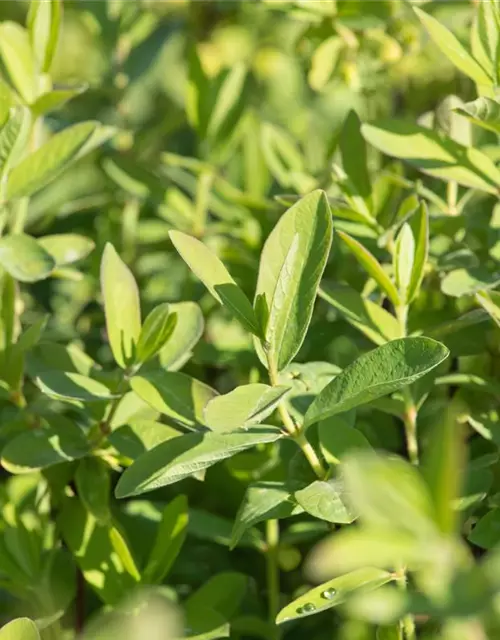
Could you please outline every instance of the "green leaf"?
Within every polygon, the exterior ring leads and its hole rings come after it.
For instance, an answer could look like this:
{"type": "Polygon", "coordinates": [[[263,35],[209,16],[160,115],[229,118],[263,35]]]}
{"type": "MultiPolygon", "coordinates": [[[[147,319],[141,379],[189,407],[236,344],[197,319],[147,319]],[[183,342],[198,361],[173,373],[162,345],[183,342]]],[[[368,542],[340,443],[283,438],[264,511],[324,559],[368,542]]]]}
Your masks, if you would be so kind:
{"type": "Polygon", "coordinates": [[[170,570],[181,549],[186,537],[189,517],[188,515],[187,500],[184,495],[178,496],[164,509],[161,522],[158,528],[154,545],[149,556],[148,561],[143,573],[143,581],[148,584],[161,584],[164,579],[170,570]]]}
{"type": "Polygon", "coordinates": [[[483,68],[459,41],[456,36],[437,20],[417,7],[413,7],[415,12],[435,43],[457,68],[472,79],[479,85],[492,86],[492,80],[483,68]]]}
{"type": "Polygon", "coordinates": [[[401,299],[408,302],[408,291],[413,272],[415,256],[415,239],[409,223],[404,223],[396,239],[394,257],[394,272],[396,284],[398,288],[401,299]]]}
{"type": "Polygon", "coordinates": [[[228,434],[208,433],[193,433],[174,438],[159,445],[150,451],[145,453],[128,468],[121,477],[116,488],[116,496],[119,498],[136,495],[174,483],[233,455],[260,444],[275,442],[282,437],[281,430],[272,427],[262,426],[253,428],[245,432],[236,432],[228,434]]]}
{"type": "Polygon", "coordinates": [[[207,404],[204,413],[206,423],[213,431],[222,432],[227,432],[257,424],[270,415],[275,409],[281,400],[289,392],[289,387],[273,387],[263,384],[250,384],[241,386],[227,394],[215,397],[207,404]]]}
{"type": "Polygon", "coordinates": [[[15,474],[32,472],[39,469],[43,469],[60,463],[79,459],[89,454],[90,446],[84,433],[77,425],[70,421],[61,418],[58,420],[54,420],[48,428],[38,428],[20,434],[10,440],[3,449],[1,461],[2,466],[10,472],[15,474]]]}
{"type": "Polygon", "coordinates": [[[477,11],[471,33],[471,44],[472,52],[476,60],[485,70],[495,83],[498,83],[499,41],[500,19],[500,12],[496,0],[486,2],[480,2],[477,6],[477,11]]]}
{"type": "Polygon", "coordinates": [[[323,286],[319,293],[320,297],[337,309],[348,322],[359,330],[377,345],[381,345],[400,336],[402,331],[396,318],[382,307],[369,299],[361,296],[355,289],[341,285],[335,286],[323,286]]]}
{"type": "Polygon", "coordinates": [[[462,146],[444,135],[406,121],[384,120],[371,125],[363,124],[362,133],[368,142],[387,155],[402,159],[423,172],[446,181],[454,181],[465,186],[496,194],[500,185],[500,172],[490,158],[477,149],[462,146]]]}
{"type": "Polygon", "coordinates": [[[361,432],[354,428],[346,425],[342,418],[347,414],[340,414],[335,417],[323,420],[319,424],[319,439],[321,452],[327,463],[332,464],[337,464],[343,461],[345,457],[353,452],[371,450],[371,446],[366,438],[361,432]]]}
{"type": "Polygon", "coordinates": [[[141,318],[139,292],[133,274],[121,259],[112,245],[108,243],[105,248],[102,259],[100,273],[101,289],[103,297],[107,332],[109,341],[115,360],[120,367],[125,368],[130,360],[134,359],[137,344],[141,331],[141,318]]]}
{"type": "Polygon", "coordinates": [[[449,351],[444,345],[429,338],[417,337],[398,339],[377,348],[361,356],[326,386],[309,407],[305,417],[306,426],[388,394],[414,382],[437,366],[448,357],[449,351]]]}
{"type": "Polygon", "coordinates": [[[491,549],[497,547],[500,541],[500,509],[493,509],[480,518],[468,536],[468,540],[474,545],[484,549],[491,549]]]}
{"type": "Polygon", "coordinates": [[[203,283],[218,302],[227,307],[239,321],[245,329],[256,335],[260,335],[260,332],[252,305],[244,293],[234,281],[221,261],[200,241],[179,231],[169,231],[170,239],[181,256],[193,272],[203,283]]]}
{"type": "Polygon", "coordinates": [[[40,636],[36,624],[31,620],[27,618],[18,618],[8,623],[0,629],[0,640],[40,640],[40,636]]]}
{"type": "Polygon", "coordinates": [[[356,517],[348,506],[346,506],[343,494],[343,484],[338,480],[333,479],[328,481],[315,481],[306,487],[295,492],[294,496],[298,503],[306,512],[315,517],[328,522],[335,523],[348,524],[354,521],[356,517]]]}
{"type": "Polygon", "coordinates": [[[496,133],[500,133],[500,104],[496,101],[486,97],[480,97],[475,100],[467,103],[460,107],[455,109],[455,111],[477,125],[485,129],[496,133]]]}
{"type": "Polygon", "coordinates": [[[54,89],[38,97],[30,106],[32,113],[36,116],[43,116],[50,112],[60,109],[69,101],[73,98],[84,93],[87,89],[87,85],[82,84],[71,87],[54,89]]]}
{"type": "Polygon", "coordinates": [[[280,611],[276,619],[276,623],[280,624],[287,621],[312,615],[342,604],[355,594],[362,592],[367,592],[378,588],[394,579],[391,573],[375,568],[367,567],[333,579],[310,590],[289,604],[280,611]]]}
{"type": "Polygon", "coordinates": [[[341,132],[339,141],[342,160],[343,168],[349,179],[348,189],[352,200],[353,208],[363,213],[370,213],[372,208],[371,201],[371,183],[368,171],[366,145],[361,133],[361,123],[359,117],[356,112],[351,110],[348,115],[345,121],[341,132]]]}
{"type": "Polygon", "coordinates": [[[109,538],[113,549],[116,553],[121,562],[124,569],[132,578],[136,583],[140,582],[141,577],[130,549],[122,533],[115,527],[111,526],[109,529],[109,538]]]}
{"type": "Polygon", "coordinates": [[[385,271],[376,259],[364,246],[347,234],[338,230],[337,235],[346,245],[367,272],[376,282],[380,288],[389,298],[396,307],[400,304],[400,300],[398,292],[395,286],[385,271]]]}
{"type": "Polygon", "coordinates": [[[217,141],[221,141],[232,134],[244,109],[246,95],[245,88],[247,77],[247,68],[241,63],[235,63],[227,71],[222,73],[219,89],[211,111],[206,133],[207,137],[217,141]]]}
{"type": "Polygon", "coordinates": [[[111,516],[109,498],[111,486],[110,471],[109,467],[101,459],[94,457],[87,457],[79,462],[74,479],[78,495],[88,512],[92,514],[99,524],[107,524],[111,522],[111,516]]]}
{"type": "Polygon", "coordinates": [[[266,481],[253,484],[248,487],[236,515],[231,536],[231,548],[235,548],[245,532],[256,524],[271,519],[278,519],[301,513],[303,509],[295,504],[290,493],[284,484],[280,482],[270,482],[266,481]]]}
{"type": "Polygon", "coordinates": [[[204,322],[202,313],[200,308],[195,302],[182,302],[178,303],[170,304],[171,313],[175,313],[177,317],[177,321],[170,339],[160,352],[159,357],[161,365],[166,369],[173,371],[181,368],[184,364],[192,355],[192,350],[202,336],[204,328],[204,322]]]}
{"type": "Polygon", "coordinates": [[[95,244],[92,240],[84,236],[70,233],[66,234],[48,235],[38,239],[38,243],[46,252],[50,254],[58,267],[64,266],[76,262],[85,258],[93,251],[95,244]]]}
{"type": "Polygon", "coordinates": [[[266,241],[261,256],[256,294],[257,299],[262,296],[269,311],[269,319],[265,336],[269,358],[280,372],[294,357],[303,343],[311,318],[319,284],[330,250],[332,234],[332,223],[330,210],[324,192],[317,190],[301,199],[283,215],[266,241]]]}
{"type": "Polygon", "coordinates": [[[414,228],[413,231],[416,244],[412,271],[407,293],[407,302],[410,303],[418,296],[423,279],[428,258],[429,246],[429,220],[427,207],[425,203],[421,202],[418,210],[411,220],[411,224],[414,228]]]}
{"type": "Polygon", "coordinates": [[[35,70],[34,65],[33,55],[27,31],[17,23],[9,21],[3,21],[0,25],[0,54],[5,67],[12,83],[23,99],[28,104],[32,102],[36,96],[35,70]]]}
{"type": "Polygon", "coordinates": [[[468,269],[462,268],[453,270],[446,275],[441,282],[441,291],[445,294],[452,297],[458,297],[476,294],[483,290],[494,288],[500,284],[500,274],[496,273],[490,273],[481,267],[468,269]]]}
{"type": "Polygon", "coordinates": [[[47,73],[50,68],[55,52],[58,40],[61,20],[62,6],[61,0],[32,0],[27,17],[27,23],[33,52],[36,60],[39,73],[47,73]]]}
{"type": "MultiPolygon", "coordinates": [[[[31,128],[31,120],[29,108],[18,106],[13,108],[9,114],[8,120],[0,130],[0,179],[4,179],[8,172],[25,150],[28,141],[31,128]]],[[[0,196],[3,200],[3,191],[0,191],[0,196]]]]}
{"type": "Polygon", "coordinates": [[[436,533],[436,525],[434,519],[434,507],[426,483],[415,467],[400,458],[379,455],[372,452],[358,453],[344,463],[343,470],[347,493],[353,508],[359,515],[361,522],[371,526],[397,530],[410,533],[416,537],[427,537],[432,540],[436,533]]]}
{"type": "Polygon", "coordinates": [[[156,410],[183,425],[192,429],[207,426],[204,417],[204,410],[209,401],[217,396],[217,392],[203,383],[182,373],[162,371],[153,371],[131,378],[131,386],[135,393],[156,410]]]}
{"type": "Polygon", "coordinates": [[[51,182],[58,176],[75,160],[79,157],[79,153],[91,139],[97,130],[98,123],[91,121],[80,123],[69,127],[53,136],[36,151],[28,156],[11,171],[7,184],[7,199],[12,199],[30,196],[51,182]]]}
{"type": "Polygon", "coordinates": [[[500,293],[496,292],[478,291],[475,295],[476,300],[483,308],[500,328],[500,293]]]}
{"type": "Polygon", "coordinates": [[[51,255],[32,237],[24,234],[11,235],[0,238],[0,263],[5,270],[14,278],[22,282],[35,282],[47,278],[55,267],[55,263],[51,255]]]}
{"type": "Polygon", "coordinates": [[[108,436],[108,440],[117,451],[122,455],[134,460],[145,452],[170,439],[182,435],[179,431],[168,425],[153,420],[141,419],[137,419],[130,423],[117,428],[108,436]]]}
{"type": "Polygon", "coordinates": [[[230,625],[222,615],[212,609],[203,607],[195,608],[191,609],[187,612],[186,621],[187,628],[191,630],[185,640],[216,640],[222,638],[230,638],[230,625]]]}
{"type": "Polygon", "coordinates": [[[35,380],[35,382],[42,392],[52,397],[64,400],[72,400],[86,402],[99,402],[111,400],[115,397],[106,386],[99,382],[88,377],[76,373],[56,371],[46,371],[40,373],[35,380]]]}
{"type": "Polygon", "coordinates": [[[184,605],[188,616],[193,612],[203,609],[210,609],[218,613],[224,620],[229,621],[237,612],[249,588],[249,581],[248,577],[242,574],[234,572],[223,572],[214,576],[188,598],[184,605]]]}
{"type": "Polygon", "coordinates": [[[136,362],[143,363],[154,357],[172,337],[177,321],[177,317],[175,313],[171,313],[171,306],[165,303],[154,308],[144,321],[137,345],[136,362]]]}
{"type": "Polygon", "coordinates": [[[124,566],[122,559],[113,546],[110,535],[111,529],[108,525],[100,525],[91,514],[87,512],[77,499],[73,498],[65,500],[57,521],[63,539],[81,570],[86,582],[97,594],[103,602],[109,605],[116,605],[133,589],[137,586],[137,581],[124,566]]]}

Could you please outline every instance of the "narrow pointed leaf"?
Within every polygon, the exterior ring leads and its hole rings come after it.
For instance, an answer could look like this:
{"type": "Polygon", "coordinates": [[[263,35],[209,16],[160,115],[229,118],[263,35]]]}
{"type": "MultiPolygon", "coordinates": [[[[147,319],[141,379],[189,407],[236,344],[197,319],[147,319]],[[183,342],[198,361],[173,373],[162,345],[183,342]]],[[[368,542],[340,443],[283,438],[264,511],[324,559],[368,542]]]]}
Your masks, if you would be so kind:
{"type": "Polygon", "coordinates": [[[256,299],[262,297],[269,312],[269,318],[266,334],[269,356],[274,362],[278,370],[282,370],[294,357],[302,344],[310,322],[319,284],[330,250],[332,235],[331,213],[324,192],[317,190],[301,199],[284,214],[266,241],[261,256],[256,294],[256,299]]]}
{"type": "Polygon", "coordinates": [[[36,59],[39,72],[46,73],[49,71],[55,52],[58,41],[62,10],[62,4],[61,0],[32,0],[28,14],[27,22],[33,51],[36,59]]]}
{"type": "Polygon", "coordinates": [[[251,303],[230,275],[226,268],[216,255],[211,252],[202,242],[188,235],[178,231],[171,231],[169,235],[172,242],[183,259],[194,273],[203,283],[218,302],[228,308],[247,330],[256,335],[260,332],[251,303]]]}
{"type": "Polygon", "coordinates": [[[380,288],[389,298],[396,307],[400,302],[399,294],[395,286],[385,271],[376,259],[361,243],[342,231],[338,231],[336,235],[346,244],[348,248],[367,272],[376,282],[380,288]]]}
{"type": "Polygon", "coordinates": [[[272,387],[262,384],[242,385],[230,393],[213,398],[207,405],[204,412],[206,424],[214,431],[221,432],[227,432],[257,424],[271,414],[288,391],[289,387],[280,386],[272,387]]]}
{"type": "Polygon", "coordinates": [[[318,586],[293,601],[280,611],[276,619],[276,623],[280,624],[287,621],[312,615],[342,604],[351,596],[358,593],[373,590],[378,588],[394,579],[392,574],[384,570],[367,567],[333,579],[318,586]]]}
{"type": "Polygon", "coordinates": [[[395,340],[377,348],[361,356],[348,367],[323,389],[310,406],[305,417],[306,426],[388,394],[414,382],[437,366],[448,357],[449,351],[444,345],[429,338],[416,337],[395,340]]]}
{"type": "Polygon", "coordinates": [[[426,204],[422,202],[417,213],[413,217],[411,222],[416,243],[415,252],[411,277],[407,292],[407,301],[410,302],[416,298],[419,292],[424,277],[426,264],[427,264],[429,248],[429,221],[428,212],[426,204]]]}
{"type": "Polygon", "coordinates": [[[480,97],[475,100],[455,109],[457,113],[465,117],[475,124],[485,129],[492,131],[496,133],[500,133],[500,104],[495,100],[485,97],[480,97]]]}
{"type": "Polygon", "coordinates": [[[0,27],[0,55],[12,83],[25,102],[29,104],[35,98],[36,94],[35,68],[32,49],[27,31],[17,23],[9,21],[3,21],[0,27]]]}
{"type": "Polygon", "coordinates": [[[116,490],[116,494],[118,498],[141,494],[179,481],[218,462],[259,444],[274,442],[282,437],[281,430],[272,427],[262,426],[243,432],[236,432],[228,434],[207,433],[193,433],[174,438],[161,444],[144,454],[133,463],[120,478],[116,490]]]}
{"type": "Polygon", "coordinates": [[[170,304],[170,309],[177,317],[177,321],[172,334],[170,338],[160,351],[159,357],[161,365],[166,369],[173,371],[180,369],[183,365],[192,355],[192,350],[202,336],[204,328],[204,322],[202,313],[200,308],[195,302],[182,302],[178,303],[170,304]]]}
{"type": "Polygon", "coordinates": [[[394,258],[394,272],[396,283],[400,293],[401,298],[406,301],[408,297],[408,290],[412,276],[415,257],[415,240],[409,223],[404,223],[400,231],[396,240],[394,258]]]}
{"type": "Polygon", "coordinates": [[[147,317],[142,327],[137,346],[136,362],[145,362],[155,356],[172,336],[177,322],[177,317],[175,313],[171,313],[170,305],[165,303],[157,306],[147,317]]]}
{"type": "Polygon", "coordinates": [[[6,175],[8,171],[25,149],[28,140],[31,127],[31,119],[29,110],[25,107],[18,106],[12,109],[7,121],[0,131],[0,178],[6,175]]]}
{"type": "Polygon", "coordinates": [[[129,269],[121,259],[112,245],[108,243],[103,254],[100,271],[101,289],[103,297],[107,332],[110,345],[115,360],[120,367],[125,368],[129,359],[134,356],[136,347],[141,331],[141,320],[139,291],[133,275],[129,269]]]}

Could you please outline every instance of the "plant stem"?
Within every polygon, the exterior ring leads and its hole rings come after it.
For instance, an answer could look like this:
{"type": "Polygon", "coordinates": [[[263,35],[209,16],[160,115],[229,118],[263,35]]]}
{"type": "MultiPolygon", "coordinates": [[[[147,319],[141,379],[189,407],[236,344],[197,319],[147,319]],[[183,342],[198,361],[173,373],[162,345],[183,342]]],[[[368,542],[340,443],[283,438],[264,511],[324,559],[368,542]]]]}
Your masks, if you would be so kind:
{"type": "MultiPolygon", "coordinates": [[[[405,407],[405,413],[403,419],[405,430],[406,442],[408,457],[412,464],[418,465],[419,461],[419,454],[417,434],[417,415],[418,413],[410,387],[404,387],[403,392],[405,407]]],[[[407,331],[408,305],[402,305],[396,308],[396,313],[400,326],[401,337],[407,336],[407,331]]]]}
{"type": "Polygon", "coordinates": [[[269,617],[270,623],[274,624],[275,619],[279,609],[280,578],[279,574],[278,557],[279,531],[279,522],[275,519],[271,519],[266,522],[266,567],[267,583],[268,601],[269,617]]]}
{"type": "MultiPolygon", "coordinates": [[[[283,401],[278,404],[278,409],[283,425],[287,432],[296,442],[301,449],[304,455],[312,468],[319,479],[324,479],[328,474],[314,449],[308,441],[303,431],[299,425],[296,425],[292,417],[288,411],[283,401]]],[[[268,366],[270,382],[272,386],[278,386],[279,384],[277,368],[272,357],[268,354],[268,366]]]]}
{"type": "MultiPolygon", "coordinates": [[[[409,614],[401,619],[400,623],[401,627],[405,640],[416,640],[416,630],[415,623],[413,615],[409,614]]],[[[400,589],[405,591],[407,588],[407,576],[405,567],[400,567],[397,572],[397,580],[396,584],[398,585],[400,589]]]]}

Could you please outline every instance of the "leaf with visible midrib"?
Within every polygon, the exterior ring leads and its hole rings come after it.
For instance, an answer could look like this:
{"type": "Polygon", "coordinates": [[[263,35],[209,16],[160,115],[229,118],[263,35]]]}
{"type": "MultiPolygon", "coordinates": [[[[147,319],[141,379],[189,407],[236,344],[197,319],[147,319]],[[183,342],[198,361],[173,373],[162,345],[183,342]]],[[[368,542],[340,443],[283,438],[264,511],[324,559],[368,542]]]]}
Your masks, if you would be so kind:
{"type": "Polygon", "coordinates": [[[237,432],[226,434],[220,434],[211,432],[187,434],[167,441],[140,456],[124,473],[119,480],[116,490],[116,497],[121,498],[139,494],[180,481],[196,472],[209,467],[218,462],[259,444],[274,442],[282,437],[281,431],[277,428],[266,426],[259,426],[245,432],[237,432]]]}
{"type": "Polygon", "coordinates": [[[215,397],[207,405],[204,412],[206,423],[213,431],[222,432],[227,432],[259,423],[272,413],[281,399],[286,395],[290,388],[282,386],[272,387],[262,384],[251,384],[241,386],[227,394],[215,397]]]}
{"type": "Polygon", "coordinates": [[[251,303],[233,279],[222,262],[201,242],[195,238],[178,231],[169,231],[170,238],[176,249],[192,271],[203,283],[218,302],[227,307],[247,330],[258,336],[260,332],[251,303]]]}
{"type": "Polygon", "coordinates": [[[323,389],[310,406],[305,417],[305,425],[307,426],[333,415],[344,412],[359,405],[364,404],[414,382],[437,366],[448,357],[450,351],[442,344],[429,338],[419,337],[410,337],[392,341],[363,355],[356,360],[323,389]]]}
{"type": "Polygon", "coordinates": [[[352,511],[345,503],[342,493],[342,484],[337,480],[321,481],[317,480],[310,484],[306,487],[300,490],[295,492],[294,496],[298,503],[306,512],[315,517],[331,523],[348,524],[355,520],[355,516],[352,511]]]}
{"type": "Polygon", "coordinates": [[[56,134],[52,138],[36,151],[28,156],[11,171],[7,184],[7,198],[11,199],[29,196],[45,186],[54,179],[73,161],[77,158],[79,152],[90,139],[98,127],[98,122],[89,121],[74,125],[56,134]]]}
{"type": "Polygon", "coordinates": [[[40,640],[40,636],[36,624],[31,620],[27,618],[19,618],[8,623],[0,629],[0,640],[40,640]]]}
{"type": "Polygon", "coordinates": [[[317,189],[292,206],[282,217],[266,241],[261,256],[256,294],[256,300],[264,300],[269,311],[269,318],[266,334],[269,355],[280,372],[293,358],[301,346],[310,322],[320,280],[329,254],[333,232],[330,208],[324,192],[317,189]]]}

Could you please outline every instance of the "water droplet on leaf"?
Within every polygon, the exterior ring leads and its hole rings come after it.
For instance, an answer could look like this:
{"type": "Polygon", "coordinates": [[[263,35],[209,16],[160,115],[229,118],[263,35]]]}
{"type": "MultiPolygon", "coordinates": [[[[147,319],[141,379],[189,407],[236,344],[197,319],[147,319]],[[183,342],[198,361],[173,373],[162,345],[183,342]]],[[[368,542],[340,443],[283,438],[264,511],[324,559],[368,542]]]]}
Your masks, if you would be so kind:
{"type": "Polygon", "coordinates": [[[304,613],[310,613],[316,610],[316,606],[314,604],[310,603],[306,603],[303,607],[302,609],[304,613]]]}
{"type": "Polygon", "coordinates": [[[326,599],[329,599],[327,600],[333,599],[336,594],[336,590],[333,588],[329,588],[321,593],[321,596],[326,599]]]}

